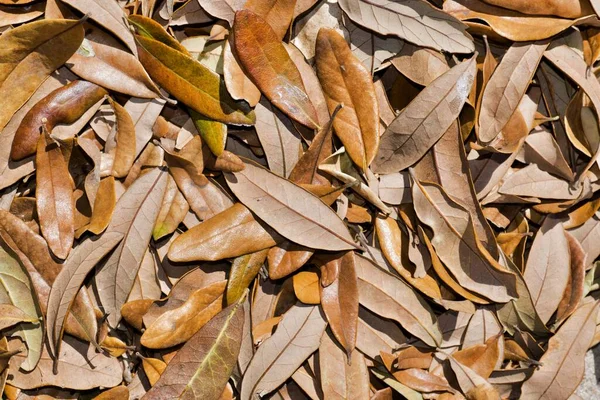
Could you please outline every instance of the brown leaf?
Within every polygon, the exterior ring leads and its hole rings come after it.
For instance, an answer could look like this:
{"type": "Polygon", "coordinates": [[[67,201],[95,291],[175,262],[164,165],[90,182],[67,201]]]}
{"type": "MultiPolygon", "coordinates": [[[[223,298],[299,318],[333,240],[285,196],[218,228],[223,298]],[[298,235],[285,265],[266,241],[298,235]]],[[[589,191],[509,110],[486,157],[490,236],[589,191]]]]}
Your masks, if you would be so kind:
{"type": "Polygon", "coordinates": [[[169,259],[175,262],[208,260],[213,261],[240,256],[269,248],[282,241],[282,237],[259,221],[247,208],[240,203],[235,203],[233,206],[192,228],[178,237],[171,245],[168,255],[169,259]]]}
{"type": "Polygon", "coordinates": [[[319,307],[298,305],[292,307],[283,317],[275,333],[262,344],[254,355],[245,373],[240,392],[243,399],[248,399],[267,394],[274,390],[297,370],[296,369],[318,348],[321,337],[326,327],[326,322],[320,312],[319,307]]]}
{"type": "Polygon", "coordinates": [[[43,125],[50,134],[56,125],[63,124],[71,124],[81,117],[85,112],[107,94],[106,90],[90,82],[76,80],[67,85],[53,91],[37,103],[27,112],[15,134],[11,150],[11,160],[18,161],[35,153],[43,125]]]}
{"type": "Polygon", "coordinates": [[[434,346],[441,343],[442,337],[434,313],[422,297],[403,281],[383,271],[370,261],[357,255],[356,260],[356,274],[357,272],[360,304],[382,317],[396,321],[408,331],[429,345],[434,346]]]}
{"type": "Polygon", "coordinates": [[[528,15],[506,9],[493,6],[477,0],[449,0],[444,3],[443,10],[461,21],[477,19],[485,21],[491,28],[496,33],[507,39],[520,42],[525,41],[541,40],[549,38],[567,29],[576,22],[572,20],[538,15],[528,15]]]}
{"type": "Polygon", "coordinates": [[[70,252],[74,239],[74,217],[73,182],[68,170],[67,165],[58,144],[54,142],[47,132],[40,136],[37,144],[36,165],[37,170],[36,177],[36,197],[37,213],[39,217],[41,231],[54,255],[61,259],[65,259],[70,252]]]}
{"type": "Polygon", "coordinates": [[[138,55],[133,35],[126,21],[126,16],[118,3],[110,2],[106,2],[98,3],[92,0],[65,0],[64,2],[82,13],[90,16],[90,18],[112,33],[124,43],[125,43],[135,56],[138,55]]]}
{"type": "Polygon", "coordinates": [[[129,188],[119,199],[115,208],[113,218],[105,233],[115,232],[123,234],[123,240],[102,266],[95,278],[96,287],[101,303],[108,315],[108,320],[114,327],[120,319],[120,308],[126,301],[133,284],[152,234],[152,230],[160,208],[162,198],[166,187],[167,177],[165,172],[157,168],[143,175],[132,184],[129,188]]]}
{"type": "MultiPolygon", "coordinates": [[[[58,360],[57,368],[58,374],[52,373],[54,360],[45,348],[37,368],[29,373],[24,373],[19,368],[20,361],[24,359],[25,355],[21,353],[14,356],[15,362],[11,363],[9,372],[12,376],[10,383],[14,386],[23,389],[32,389],[45,386],[56,386],[79,391],[102,387],[113,387],[119,385],[122,380],[122,367],[117,359],[96,351],[93,346],[70,337],[65,336],[63,345],[58,360]]],[[[13,345],[12,341],[8,344],[13,345]]]]}
{"type": "Polygon", "coordinates": [[[246,167],[242,172],[225,174],[229,187],[238,198],[260,218],[283,236],[290,240],[307,247],[334,251],[351,249],[356,246],[343,222],[333,211],[314,195],[298,186],[252,163],[246,162],[246,167]]]}
{"type": "Polygon", "coordinates": [[[318,76],[323,89],[329,110],[332,115],[337,106],[342,103],[342,107],[333,123],[333,128],[345,147],[349,155],[356,165],[364,171],[368,168],[377,153],[379,145],[379,109],[371,75],[357,58],[353,55],[343,37],[332,29],[324,28],[319,31],[316,43],[316,67],[318,76]]]}
{"type": "Polygon", "coordinates": [[[6,329],[22,322],[39,323],[39,320],[30,316],[23,311],[19,308],[11,304],[0,304],[0,330],[6,329]]]}
{"type": "Polygon", "coordinates": [[[550,340],[548,344],[548,349],[540,360],[541,365],[523,385],[522,390],[522,397],[534,399],[549,398],[568,398],[575,390],[583,378],[584,370],[584,356],[593,338],[598,310],[598,302],[588,302],[577,309],[550,340]]]}
{"type": "Polygon", "coordinates": [[[393,375],[397,380],[410,388],[418,391],[427,393],[445,391],[453,392],[453,389],[450,387],[445,379],[420,369],[414,368],[408,369],[396,372],[393,375]]]}
{"type": "Polygon", "coordinates": [[[564,231],[565,236],[568,244],[570,260],[570,276],[563,297],[558,305],[556,318],[557,322],[565,319],[576,310],[583,298],[585,282],[585,272],[587,264],[587,255],[581,245],[576,238],[567,231],[564,231]]]}
{"type": "Polygon", "coordinates": [[[223,296],[227,281],[220,281],[194,291],[190,296],[180,307],[165,312],[159,317],[147,328],[142,336],[141,341],[142,345],[154,349],[162,349],[170,347],[186,342],[212,318],[222,310],[223,296]]]}
{"type": "Polygon", "coordinates": [[[538,4],[532,3],[522,0],[482,0],[486,3],[505,8],[518,11],[526,14],[537,15],[554,15],[566,18],[576,18],[595,13],[588,2],[589,1],[563,0],[549,0],[542,6],[538,4]]]}
{"type": "Polygon", "coordinates": [[[433,48],[437,50],[442,50],[452,53],[470,53],[475,49],[471,38],[466,33],[466,26],[459,21],[435,8],[426,2],[419,0],[413,0],[401,3],[395,2],[388,2],[381,0],[341,0],[340,6],[352,21],[360,25],[384,35],[394,35],[420,46],[433,48]]]}
{"type": "Polygon", "coordinates": [[[139,98],[155,98],[160,96],[160,91],[150,78],[137,58],[128,52],[112,37],[100,29],[92,29],[86,36],[79,50],[68,60],[67,64],[74,73],[86,80],[92,82],[105,88],[139,98]]]}
{"type": "Polygon", "coordinates": [[[215,316],[186,343],[168,365],[160,378],[148,393],[147,398],[179,398],[192,399],[197,398],[218,400],[233,371],[241,345],[244,316],[243,307],[238,303],[228,307],[215,316]]]}
{"type": "Polygon", "coordinates": [[[505,302],[510,300],[515,292],[515,278],[513,274],[500,266],[482,246],[476,236],[470,215],[468,211],[448,197],[441,187],[434,184],[415,181],[412,192],[415,210],[419,219],[433,230],[433,236],[431,242],[441,260],[451,272],[458,282],[466,289],[498,302],[505,302]]]}
{"type": "Polygon", "coordinates": [[[265,20],[273,29],[279,40],[282,40],[288,31],[289,26],[293,19],[294,10],[296,4],[296,0],[248,0],[244,5],[244,9],[251,11],[265,20]]]}
{"type": "Polygon", "coordinates": [[[477,134],[480,141],[484,143],[490,143],[506,125],[517,108],[528,87],[533,76],[550,41],[546,41],[513,44],[504,56],[494,71],[482,94],[481,107],[477,124],[478,129],[477,134]]]}
{"type": "Polygon", "coordinates": [[[105,146],[105,152],[113,157],[112,174],[117,178],[122,178],[126,176],[131,168],[136,157],[136,135],[133,121],[127,110],[115,101],[109,100],[109,101],[115,112],[116,118],[116,133],[114,137],[109,136],[105,146]]]}
{"type": "Polygon", "coordinates": [[[475,77],[476,60],[474,58],[459,64],[442,75],[425,88],[399,115],[390,125],[382,136],[380,148],[374,161],[373,170],[378,173],[390,173],[402,170],[412,165],[422,157],[442,136],[454,122],[468,96],[475,77]]]}
{"type": "Polygon", "coordinates": [[[319,347],[319,361],[321,384],[325,398],[332,399],[365,399],[369,398],[369,376],[364,357],[361,353],[355,350],[348,357],[345,353],[333,339],[327,331],[321,338],[321,343],[319,347]]]}
{"type": "Polygon", "coordinates": [[[237,11],[233,28],[234,49],[240,63],[252,81],[271,102],[288,116],[310,128],[316,128],[316,112],[305,90],[300,73],[274,31],[264,19],[249,10],[237,11]]]}
{"type": "Polygon", "coordinates": [[[245,74],[233,52],[229,40],[225,45],[223,52],[223,70],[224,80],[228,91],[232,97],[237,100],[246,100],[250,106],[255,106],[260,101],[261,95],[259,90],[245,74]]]}
{"type": "Polygon", "coordinates": [[[532,245],[524,274],[524,278],[528,288],[531,292],[534,305],[543,322],[547,322],[558,307],[569,281],[570,267],[569,245],[563,228],[558,219],[547,217],[537,234],[532,245]]]}
{"type": "Polygon", "coordinates": [[[478,344],[464,348],[454,353],[453,354],[454,359],[463,365],[470,368],[476,373],[485,379],[488,379],[496,367],[498,365],[502,363],[503,355],[501,351],[503,345],[501,339],[502,332],[499,335],[493,336],[486,341],[485,344],[478,344]]]}
{"type": "Polygon", "coordinates": [[[55,280],[48,296],[47,315],[47,323],[48,345],[50,353],[57,359],[61,348],[61,342],[67,315],[87,275],[123,238],[122,233],[110,232],[95,240],[89,239],[83,242],[72,251],[55,280]]]}
{"type": "Polygon", "coordinates": [[[330,284],[326,286],[321,285],[320,290],[321,304],[330,326],[332,332],[337,340],[345,350],[347,355],[353,354],[356,343],[356,339],[358,327],[359,294],[355,263],[355,256],[353,250],[337,256],[329,261],[325,265],[321,266],[321,274],[324,275],[323,271],[332,268],[327,264],[340,264],[333,267],[339,270],[338,273],[330,284]]]}
{"type": "Polygon", "coordinates": [[[319,281],[319,277],[317,273],[313,271],[301,271],[293,276],[293,282],[294,292],[299,301],[305,304],[320,304],[319,281]]]}
{"type": "Polygon", "coordinates": [[[2,65],[0,72],[0,95],[3,100],[2,112],[0,110],[0,129],[4,128],[12,116],[30,97],[49,75],[66,61],[76,51],[83,39],[84,31],[80,21],[72,20],[41,20],[22,25],[3,34],[0,40],[0,48],[7,50],[0,55],[0,61],[2,65]]]}

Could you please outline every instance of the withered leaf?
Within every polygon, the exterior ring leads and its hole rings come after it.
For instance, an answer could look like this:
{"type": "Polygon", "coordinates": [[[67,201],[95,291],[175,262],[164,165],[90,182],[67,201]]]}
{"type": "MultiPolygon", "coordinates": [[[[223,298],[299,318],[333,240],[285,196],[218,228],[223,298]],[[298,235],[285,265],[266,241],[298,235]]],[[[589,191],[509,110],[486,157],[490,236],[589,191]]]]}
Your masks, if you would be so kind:
{"type": "Polygon", "coordinates": [[[91,0],[65,0],[64,2],[85,14],[112,33],[127,45],[127,46],[136,57],[138,55],[133,35],[126,21],[125,15],[119,4],[111,1],[103,2],[98,2],[91,0]]]}
{"type": "MultiPolygon", "coordinates": [[[[355,346],[358,327],[359,295],[354,252],[350,251],[332,259],[327,263],[337,263],[339,271],[332,283],[326,286],[320,285],[320,291],[321,305],[329,323],[332,332],[337,340],[345,350],[347,355],[352,354],[355,346]]],[[[329,268],[325,265],[320,268],[323,270],[329,268]]]]}
{"type": "Polygon", "coordinates": [[[428,47],[453,53],[470,53],[475,49],[471,38],[466,33],[466,26],[454,18],[436,9],[426,2],[419,0],[413,0],[401,2],[380,0],[340,0],[340,6],[349,17],[356,23],[384,35],[394,35],[420,46],[428,47]]]}
{"type": "Polygon", "coordinates": [[[4,128],[14,113],[22,106],[49,75],[66,61],[78,48],[84,37],[84,30],[80,21],[72,20],[58,20],[41,20],[22,25],[3,34],[0,40],[0,66],[0,93],[2,100],[2,105],[0,113],[0,129],[4,128]]]}
{"type": "Polygon", "coordinates": [[[499,265],[481,245],[476,236],[470,215],[467,210],[449,198],[440,186],[430,183],[415,181],[413,187],[413,199],[417,215],[421,221],[430,227],[433,231],[432,243],[442,261],[452,273],[460,284],[469,290],[495,301],[502,302],[508,301],[515,295],[515,278],[513,274],[499,265]]]}
{"type": "Polygon", "coordinates": [[[48,297],[47,316],[47,328],[49,352],[57,359],[61,348],[61,343],[66,317],[85,278],[101,259],[107,255],[123,238],[122,233],[111,232],[103,235],[95,240],[89,239],[83,242],[73,250],[54,281],[48,297]]]}
{"type": "Polygon", "coordinates": [[[142,345],[154,349],[161,349],[171,347],[187,341],[213,317],[221,311],[223,300],[223,295],[227,282],[223,281],[219,281],[194,291],[190,296],[180,307],[165,312],[156,319],[146,330],[141,338],[142,345]]]}
{"type": "Polygon", "coordinates": [[[105,233],[116,232],[123,235],[123,240],[101,267],[95,277],[95,283],[102,306],[109,313],[108,320],[114,327],[120,319],[120,308],[126,301],[151,238],[154,224],[160,210],[161,201],[166,187],[167,179],[166,173],[159,168],[155,168],[137,179],[121,197],[117,203],[112,220],[105,233]]]}
{"type": "Polygon", "coordinates": [[[377,152],[379,144],[379,112],[375,90],[370,73],[352,53],[348,45],[342,36],[333,29],[323,28],[319,32],[316,43],[315,56],[317,73],[324,92],[329,110],[332,115],[338,104],[343,105],[333,122],[334,131],[344,145],[350,157],[364,172],[373,160],[377,152]]]}
{"type": "Polygon", "coordinates": [[[370,261],[357,255],[356,260],[356,271],[358,279],[359,300],[362,305],[380,316],[395,320],[408,331],[430,346],[435,346],[441,342],[442,336],[434,314],[425,300],[403,281],[383,271],[370,261]]]}
{"type": "Polygon", "coordinates": [[[58,145],[46,133],[38,137],[36,160],[36,206],[42,233],[54,255],[61,259],[65,259],[69,253],[74,241],[74,215],[73,182],[68,170],[67,164],[58,145]]]}
{"type": "Polygon", "coordinates": [[[310,248],[336,251],[352,249],[356,246],[342,220],[324,203],[314,195],[291,182],[286,180],[251,162],[246,162],[246,166],[243,171],[225,174],[229,187],[238,198],[262,220],[283,236],[292,241],[310,248]]]}
{"type": "Polygon", "coordinates": [[[326,322],[318,307],[297,304],[287,311],[274,334],[263,342],[254,355],[247,368],[241,388],[241,398],[246,399],[253,398],[257,395],[262,396],[274,390],[296,371],[299,366],[319,347],[320,340],[326,326],[326,322]]]}
{"type": "Polygon", "coordinates": [[[556,310],[567,287],[570,271],[570,254],[569,247],[562,224],[556,218],[548,217],[541,226],[533,242],[524,272],[524,279],[531,293],[534,305],[543,322],[547,322],[556,310]]]}
{"type": "Polygon", "coordinates": [[[598,310],[598,303],[591,301],[578,308],[549,341],[547,350],[540,360],[542,364],[522,386],[522,397],[530,399],[551,398],[568,398],[576,389],[584,375],[584,356],[593,338],[598,310]]]}
{"type": "Polygon", "coordinates": [[[422,157],[442,136],[454,122],[468,96],[475,78],[476,66],[476,59],[472,58],[457,65],[432,82],[411,102],[389,126],[382,136],[379,151],[374,161],[373,171],[384,174],[400,171],[412,165],[422,157]]]}
{"type": "Polygon", "coordinates": [[[241,344],[244,321],[244,310],[239,302],[225,309],[212,319],[187,342],[170,362],[158,381],[147,394],[145,398],[173,398],[218,400],[222,393],[235,365],[241,344]]]}
{"type": "Polygon", "coordinates": [[[494,71],[483,92],[479,117],[477,122],[478,130],[477,134],[480,141],[487,144],[494,139],[506,125],[517,108],[521,99],[525,93],[547,47],[550,41],[531,42],[533,43],[516,43],[511,46],[494,71]]]}
{"type": "MultiPolygon", "coordinates": [[[[21,389],[32,389],[45,386],[56,386],[81,391],[101,387],[113,387],[119,385],[122,379],[122,367],[117,359],[96,351],[93,346],[65,335],[62,348],[58,358],[57,370],[59,374],[52,373],[54,360],[45,348],[38,366],[31,373],[23,373],[18,366],[25,355],[21,353],[14,356],[16,363],[11,363],[9,372],[12,376],[10,384],[21,389]]],[[[10,341],[9,347],[14,342],[10,341]]]]}
{"type": "Polygon", "coordinates": [[[236,12],[233,34],[233,47],[240,63],[252,81],[271,102],[288,116],[310,128],[317,128],[317,117],[314,107],[305,91],[300,73],[275,33],[266,21],[248,9],[236,12]]]}
{"type": "Polygon", "coordinates": [[[245,206],[236,202],[233,206],[192,228],[178,237],[170,246],[168,256],[171,261],[193,261],[208,260],[212,261],[244,255],[272,247],[279,242],[283,241],[282,237],[259,221],[245,206]]]}

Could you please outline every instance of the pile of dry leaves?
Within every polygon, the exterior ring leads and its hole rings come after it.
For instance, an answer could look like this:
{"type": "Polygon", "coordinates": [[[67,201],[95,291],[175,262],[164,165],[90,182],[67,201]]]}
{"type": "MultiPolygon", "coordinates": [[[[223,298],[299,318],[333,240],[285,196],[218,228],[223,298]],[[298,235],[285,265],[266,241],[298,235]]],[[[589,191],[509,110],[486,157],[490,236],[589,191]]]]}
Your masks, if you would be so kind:
{"type": "Polygon", "coordinates": [[[378,399],[572,399],[584,373],[584,354],[600,341],[600,190],[600,67],[600,0],[0,0],[0,391],[6,399],[378,399]]]}

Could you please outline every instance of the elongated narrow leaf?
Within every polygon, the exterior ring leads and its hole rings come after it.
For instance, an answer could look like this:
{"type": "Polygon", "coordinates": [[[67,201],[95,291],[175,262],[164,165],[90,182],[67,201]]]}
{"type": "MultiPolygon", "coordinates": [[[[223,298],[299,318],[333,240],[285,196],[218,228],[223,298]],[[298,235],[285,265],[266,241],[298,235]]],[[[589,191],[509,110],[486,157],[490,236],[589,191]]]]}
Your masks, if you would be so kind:
{"type": "Polygon", "coordinates": [[[222,393],[236,363],[241,344],[244,321],[244,309],[239,302],[222,311],[212,319],[185,344],[171,361],[156,383],[144,398],[149,399],[160,398],[164,399],[171,398],[218,400],[222,393]]]}
{"type": "Polygon", "coordinates": [[[359,281],[359,297],[360,303],[371,311],[383,317],[395,320],[405,329],[429,345],[434,347],[442,342],[442,336],[433,311],[422,297],[403,281],[381,270],[370,261],[357,255],[356,260],[356,271],[359,281]]]}
{"type": "Polygon", "coordinates": [[[469,290],[496,302],[506,302],[515,296],[515,276],[497,263],[481,245],[476,236],[471,217],[467,210],[449,198],[442,188],[435,184],[429,183],[422,183],[418,182],[414,183],[412,192],[415,210],[419,219],[433,230],[433,235],[431,242],[438,253],[439,257],[460,284],[469,290]]]}
{"type": "Polygon", "coordinates": [[[541,365],[523,385],[521,395],[522,399],[557,399],[568,398],[576,389],[584,375],[584,358],[594,334],[598,310],[598,302],[591,302],[580,306],[550,340],[548,344],[548,349],[540,360],[541,365]]]}
{"type": "Polygon", "coordinates": [[[421,0],[394,1],[382,0],[342,0],[338,3],[350,19],[359,25],[383,35],[394,35],[420,46],[428,47],[453,53],[470,53],[474,51],[474,44],[466,32],[466,26],[453,17],[436,9],[426,2],[421,0]]]}
{"type": "Polygon", "coordinates": [[[570,254],[569,247],[562,224],[557,219],[548,217],[538,231],[530,251],[524,274],[525,281],[531,293],[534,305],[543,322],[547,322],[558,307],[569,281],[570,269],[570,254]]]}
{"type": "Polygon", "coordinates": [[[334,131],[344,145],[349,156],[364,172],[375,158],[379,144],[379,110],[375,90],[370,73],[352,53],[344,38],[332,29],[322,28],[317,36],[316,49],[316,65],[318,77],[323,89],[329,110],[333,114],[338,104],[343,105],[333,122],[334,131]]]}
{"type": "Polygon", "coordinates": [[[279,323],[276,332],[260,346],[247,367],[241,389],[241,398],[245,400],[251,399],[268,394],[288,379],[313,352],[318,349],[321,337],[326,327],[326,322],[318,307],[297,304],[290,309],[279,323]]]}
{"type": "Polygon", "coordinates": [[[75,248],[63,266],[55,280],[48,298],[47,323],[48,344],[50,352],[54,357],[58,358],[66,316],[87,274],[94,268],[96,264],[114,248],[123,237],[122,233],[111,232],[103,235],[96,240],[88,239],[75,248]]]}
{"type": "Polygon", "coordinates": [[[197,61],[186,55],[156,40],[137,35],[136,39],[140,50],[140,60],[152,78],[166,90],[183,103],[199,113],[221,122],[242,125],[249,125],[254,123],[255,119],[254,114],[247,106],[240,102],[235,102],[229,95],[220,77],[197,61]]]}
{"type": "Polygon", "coordinates": [[[310,248],[336,251],[353,249],[355,245],[345,225],[333,211],[318,198],[300,187],[284,179],[253,163],[247,162],[244,170],[236,173],[225,173],[229,187],[240,200],[261,219],[283,236],[292,241],[310,248]]]}
{"type": "Polygon", "coordinates": [[[36,182],[37,186],[36,199],[37,210],[40,221],[41,231],[51,250],[58,258],[65,259],[70,252],[74,239],[74,215],[73,184],[67,166],[60,148],[46,133],[39,137],[36,158],[36,182]]]}
{"type": "Polygon", "coordinates": [[[549,40],[530,43],[515,43],[506,53],[493,73],[484,90],[482,97],[478,122],[478,139],[485,143],[491,142],[501,131],[506,125],[517,108],[528,87],[533,76],[549,43],[549,40]]]}
{"type": "Polygon", "coordinates": [[[233,47],[240,63],[252,81],[273,104],[291,118],[311,128],[316,128],[317,115],[314,107],[306,93],[300,73],[288,54],[285,48],[273,30],[266,21],[251,11],[244,10],[236,13],[235,22],[233,26],[233,47]]]}
{"type": "Polygon", "coordinates": [[[456,66],[436,79],[421,92],[400,114],[390,125],[382,136],[379,151],[373,163],[373,171],[380,173],[390,173],[402,170],[417,162],[442,136],[456,119],[466,101],[475,78],[476,68],[476,60],[473,58],[456,66]]]}
{"type": "Polygon", "coordinates": [[[96,286],[104,311],[109,313],[108,320],[115,327],[120,319],[120,308],[125,303],[130,292],[147,247],[150,241],[154,224],[159,212],[162,199],[166,187],[167,177],[165,172],[157,168],[138,178],[120,198],[115,208],[113,219],[105,233],[115,232],[123,234],[123,240],[107,260],[95,277],[96,286]]]}

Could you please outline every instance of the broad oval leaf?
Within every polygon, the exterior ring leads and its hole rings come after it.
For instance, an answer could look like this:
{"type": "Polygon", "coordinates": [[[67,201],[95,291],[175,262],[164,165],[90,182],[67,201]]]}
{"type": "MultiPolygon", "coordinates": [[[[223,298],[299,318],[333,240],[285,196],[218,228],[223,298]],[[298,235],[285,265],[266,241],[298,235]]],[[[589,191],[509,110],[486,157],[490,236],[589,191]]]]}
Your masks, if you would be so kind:
{"type": "Polygon", "coordinates": [[[440,139],[457,118],[464,104],[468,97],[476,75],[476,58],[471,59],[463,62],[446,72],[428,85],[400,114],[390,125],[382,136],[379,151],[373,163],[373,172],[386,174],[400,171],[414,164],[440,139]]]}
{"type": "Polygon", "coordinates": [[[320,199],[304,189],[290,182],[251,162],[246,162],[244,171],[224,174],[229,187],[239,200],[281,235],[294,242],[310,248],[335,251],[354,249],[356,245],[342,220],[326,205],[320,199]]]}

